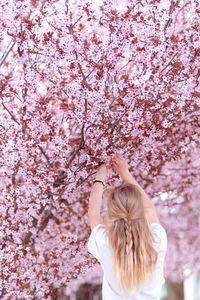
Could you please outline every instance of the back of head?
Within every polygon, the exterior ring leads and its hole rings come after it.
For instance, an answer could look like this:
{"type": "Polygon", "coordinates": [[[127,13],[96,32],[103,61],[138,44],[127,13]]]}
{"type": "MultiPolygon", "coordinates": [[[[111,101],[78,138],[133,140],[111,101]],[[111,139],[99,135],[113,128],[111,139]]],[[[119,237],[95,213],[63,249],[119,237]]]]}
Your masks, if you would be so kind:
{"type": "Polygon", "coordinates": [[[144,284],[148,274],[153,272],[157,259],[157,253],[153,246],[154,239],[145,216],[143,200],[140,191],[136,185],[128,184],[123,184],[109,190],[109,195],[107,199],[106,230],[112,250],[112,261],[117,281],[121,290],[138,292],[144,284]]]}

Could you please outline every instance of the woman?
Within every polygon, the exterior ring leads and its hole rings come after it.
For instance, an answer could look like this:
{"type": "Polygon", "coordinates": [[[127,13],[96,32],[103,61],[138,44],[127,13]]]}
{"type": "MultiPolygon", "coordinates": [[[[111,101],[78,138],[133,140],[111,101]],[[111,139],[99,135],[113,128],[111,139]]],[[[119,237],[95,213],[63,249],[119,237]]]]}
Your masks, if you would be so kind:
{"type": "Polygon", "coordinates": [[[92,231],[88,243],[88,250],[100,263],[104,273],[102,288],[102,296],[103,300],[116,300],[120,299],[133,300],[159,300],[162,286],[164,282],[163,271],[164,261],[167,248],[167,237],[165,229],[161,226],[157,216],[155,206],[141,187],[135,180],[129,172],[127,162],[122,155],[116,154],[112,162],[112,166],[115,172],[120,175],[123,182],[120,186],[115,187],[109,190],[109,195],[107,199],[107,213],[104,221],[100,214],[101,203],[104,184],[108,173],[108,169],[105,163],[100,166],[97,171],[90,197],[88,214],[92,231]]]}

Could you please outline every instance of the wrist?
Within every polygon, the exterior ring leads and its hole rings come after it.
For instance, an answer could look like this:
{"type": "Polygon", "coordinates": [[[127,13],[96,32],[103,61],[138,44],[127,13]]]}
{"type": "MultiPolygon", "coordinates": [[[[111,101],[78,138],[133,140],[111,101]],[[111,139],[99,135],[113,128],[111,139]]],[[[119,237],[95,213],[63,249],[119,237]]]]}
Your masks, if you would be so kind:
{"type": "Polygon", "coordinates": [[[97,183],[103,186],[104,188],[106,186],[103,180],[102,180],[98,178],[97,177],[94,181],[93,179],[93,184],[97,183]]]}
{"type": "Polygon", "coordinates": [[[104,182],[105,182],[105,178],[104,178],[101,176],[96,176],[95,180],[96,178],[96,180],[100,180],[104,182]]]}
{"type": "Polygon", "coordinates": [[[125,170],[127,171],[124,171],[121,175],[122,180],[125,181],[129,179],[131,175],[129,171],[130,170],[125,170]]]}

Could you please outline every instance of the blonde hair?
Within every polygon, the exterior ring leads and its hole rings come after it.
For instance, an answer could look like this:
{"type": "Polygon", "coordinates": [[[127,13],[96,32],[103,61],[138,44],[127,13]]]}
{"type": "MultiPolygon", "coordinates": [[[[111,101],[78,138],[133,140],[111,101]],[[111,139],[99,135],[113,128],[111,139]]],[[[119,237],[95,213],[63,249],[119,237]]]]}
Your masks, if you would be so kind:
{"type": "Polygon", "coordinates": [[[149,225],[145,216],[143,200],[140,191],[136,185],[131,184],[123,184],[108,191],[109,193],[107,200],[107,212],[105,218],[106,231],[107,233],[112,252],[112,262],[116,279],[121,290],[125,292],[130,291],[137,292],[141,289],[145,282],[149,273],[152,274],[158,258],[158,254],[153,245],[155,241],[154,237],[150,230],[149,225]]]}

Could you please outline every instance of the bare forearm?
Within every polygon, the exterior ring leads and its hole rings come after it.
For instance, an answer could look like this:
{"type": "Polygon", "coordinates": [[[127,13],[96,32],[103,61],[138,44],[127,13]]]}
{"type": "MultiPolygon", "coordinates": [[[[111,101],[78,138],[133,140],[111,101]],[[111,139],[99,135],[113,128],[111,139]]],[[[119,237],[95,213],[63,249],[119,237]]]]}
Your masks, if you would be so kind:
{"type": "Polygon", "coordinates": [[[137,186],[139,189],[141,193],[144,200],[144,205],[146,208],[149,207],[154,206],[153,202],[151,200],[147,195],[143,189],[139,184],[133,177],[129,171],[126,172],[126,173],[122,175],[122,180],[127,183],[130,183],[137,186]]]}
{"type": "Polygon", "coordinates": [[[103,187],[102,184],[97,182],[97,183],[94,184],[92,188],[89,200],[89,206],[88,213],[99,214],[100,214],[100,211],[102,200],[103,187]]]}

